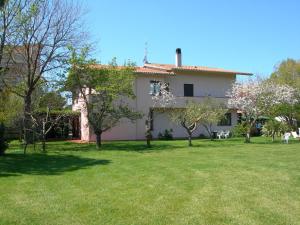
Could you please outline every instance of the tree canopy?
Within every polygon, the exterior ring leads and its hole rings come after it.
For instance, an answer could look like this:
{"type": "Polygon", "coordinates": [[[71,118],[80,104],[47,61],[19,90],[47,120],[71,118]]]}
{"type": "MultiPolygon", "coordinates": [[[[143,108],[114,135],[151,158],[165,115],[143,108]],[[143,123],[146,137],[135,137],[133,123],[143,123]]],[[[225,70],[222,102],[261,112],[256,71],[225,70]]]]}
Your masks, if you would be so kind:
{"type": "Polygon", "coordinates": [[[134,99],[135,95],[133,90],[134,80],[134,68],[132,63],[128,63],[121,67],[118,67],[115,59],[107,66],[102,66],[96,65],[96,60],[88,58],[89,48],[84,48],[78,53],[74,48],[70,62],[71,66],[68,72],[68,77],[66,83],[66,89],[73,93],[73,99],[77,99],[81,103],[82,109],[86,116],[89,124],[95,133],[97,142],[97,147],[101,148],[101,137],[103,132],[105,132],[114,127],[119,123],[121,119],[128,119],[132,121],[141,118],[141,113],[134,111],[130,105],[130,100],[134,99]]]}

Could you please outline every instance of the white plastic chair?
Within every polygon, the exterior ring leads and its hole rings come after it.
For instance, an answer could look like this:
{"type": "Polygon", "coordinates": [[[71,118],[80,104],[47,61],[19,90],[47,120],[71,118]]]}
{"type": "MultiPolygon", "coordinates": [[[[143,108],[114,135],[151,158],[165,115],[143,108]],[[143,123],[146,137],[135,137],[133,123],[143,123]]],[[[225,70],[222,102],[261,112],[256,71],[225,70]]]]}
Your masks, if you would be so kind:
{"type": "Polygon", "coordinates": [[[228,130],[224,132],[224,138],[227,139],[230,135],[230,131],[228,130]]]}
{"type": "Polygon", "coordinates": [[[300,140],[300,134],[299,136],[296,132],[292,132],[292,135],[294,139],[296,139],[300,140]]]}
{"type": "Polygon", "coordinates": [[[291,133],[285,133],[283,137],[286,144],[288,144],[290,136],[291,136],[291,133]]]}
{"type": "Polygon", "coordinates": [[[224,132],[223,131],[219,132],[218,130],[217,137],[218,135],[218,139],[220,139],[224,136],[224,132]]]}

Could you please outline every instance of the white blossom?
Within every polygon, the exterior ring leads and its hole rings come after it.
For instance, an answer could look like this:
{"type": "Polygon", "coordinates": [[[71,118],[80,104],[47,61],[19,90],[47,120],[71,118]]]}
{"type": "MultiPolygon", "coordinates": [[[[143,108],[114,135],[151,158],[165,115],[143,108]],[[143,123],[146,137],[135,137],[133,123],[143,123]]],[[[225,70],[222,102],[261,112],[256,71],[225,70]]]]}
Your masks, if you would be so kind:
{"type": "Polygon", "coordinates": [[[152,97],[153,103],[154,101],[153,107],[161,107],[163,108],[171,106],[177,102],[175,102],[176,98],[175,97],[169,89],[169,85],[166,83],[160,83],[160,91],[156,92],[152,97]]]}
{"type": "Polygon", "coordinates": [[[262,82],[258,80],[256,81],[251,80],[248,82],[243,84],[235,83],[232,88],[228,95],[229,99],[228,103],[229,107],[242,111],[244,115],[249,116],[255,118],[271,110],[272,106],[282,104],[296,104],[298,101],[296,97],[296,91],[294,88],[287,85],[280,85],[273,82],[262,82]]]}

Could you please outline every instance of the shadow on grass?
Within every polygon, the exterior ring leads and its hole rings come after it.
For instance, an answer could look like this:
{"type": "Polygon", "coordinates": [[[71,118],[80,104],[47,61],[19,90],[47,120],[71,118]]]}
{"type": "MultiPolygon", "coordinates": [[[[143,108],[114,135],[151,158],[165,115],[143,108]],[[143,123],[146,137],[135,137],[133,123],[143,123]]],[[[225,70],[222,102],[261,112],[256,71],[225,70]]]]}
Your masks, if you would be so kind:
{"type": "Polygon", "coordinates": [[[82,144],[67,142],[60,142],[52,143],[48,145],[48,149],[51,151],[100,151],[98,152],[105,151],[115,151],[136,152],[143,153],[157,151],[168,151],[187,147],[182,143],[178,144],[178,143],[171,141],[153,141],[150,148],[146,146],[145,142],[141,141],[114,141],[110,142],[104,142],[100,150],[97,150],[96,147],[95,143],[89,143],[91,144],[86,143],[82,144]]]}
{"type": "Polygon", "coordinates": [[[110,163],[110,160],[98,160],[70,155],[58,155],[36,154],[25,155],[17,154],[8,154],[3,157],[0,157],[0,178],[2,177],[17,176],[25,174],[36,175],[59,175],[63,173],[100,165],[106,165],[110,163]]]}

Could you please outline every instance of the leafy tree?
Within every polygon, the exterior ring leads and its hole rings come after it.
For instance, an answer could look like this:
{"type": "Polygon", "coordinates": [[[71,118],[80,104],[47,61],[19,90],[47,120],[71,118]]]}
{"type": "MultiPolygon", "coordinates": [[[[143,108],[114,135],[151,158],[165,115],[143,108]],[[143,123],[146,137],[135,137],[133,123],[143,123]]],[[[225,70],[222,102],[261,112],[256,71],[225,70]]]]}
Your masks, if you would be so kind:
{"type": "Polygon", "coordinates": [[[45,92],[40,98],[39,103],[39,108],[44,109],[50,108],[52,110],[62,110],[66,104],[66,99],[59,93],[55,91],[45,92]]]}
{"type": "Polygon", "coordinates": [[[271,74],[270,80],[280,84],[286,84],[292,87],[294,87],[300,90],[300,61],[297,61],[293,59],[286,59],[288,60],[284,60],[276,67],[275,71],[271,74]]]}
{"type": "Polygon", "coordinates": [[[188,102],[185,108],[173,108],[169,114],[170,117],[172,121],[182,126],[185,130],[188,136],[188,145],[192,147],[192,135],[194,131],[198,128],[198,126],[203,118],[202,115],[203,105],[198,103],[196,103],[189,101],[191,102],[188,102]]]}
{"type": "Polygon", "coordinates": [[[4,125],[9,126],[13,124],[14,122],[22,117],[23,102],[21,98],[11,93],[6,90],[7,91],[4,91],[0,92],[0,123],[3,123],[4,125]]]}
{"type": "Polygon", "coordinates": [[[133,90],[134,68],[130,62],[122,67],[118,67],[114,58],[108,66],[95,66],[96,60],[88,59],[89,48],[83,48],[79,54],[73,49],[73,53],[69,63],[73,66],[69,69],[68,78],[66,84],[66,88],[74,94],[74,98],[80,97],[78,100],[81,104],[83,111],[87,117],[89,124],[96,136],[96,143],[98,150],[101,146],[102,134],[117,125],[122,118],[133,121],[141,118],[141,114],[132,110],[129,104],[130,100],[134,99],[135,97],[133,90]]]}
{"type": "Polygon", "coordinates": [[[0,0],[0,7],[1,9],[4,5],[6,1],[7,0],[0,0]]]}
{"type": "Polygon", "coordinates": [[[209,135],[211,140],[213,139],[213,126],[217,124],[223,118],[225,114],[228,110],[223,102],[211,97],[206,97],[203,102],[199,103],[200,105],[200,112],[202,120],[201,119],[201,124],[206,130],[209,135]]]}
{"type": "Polygon", "coordinates": [[[266,136],[270,136],[272,137],[272,141],[273,143],[275,139],[275,135],[280,133],[284,133],[288,131],[289,130],[289,126],[285,122],[274,120],[276,119],[270,119],[264,124],[263,128],[263,132],[266,136]]]}
{"type": "Polygon", "coordinates": [[[289,126],[294,127],[296,126],[295,121],[295,120],[300,121],[300,61],[299,61],[292,59],[288,59],[284,60],[277,66],[275,70],[271,75],[269,80],[270,80],[279,84],[285,84],[295,88],[298,90],[298,94],[294,97],[298,99],[298,103],[292,105],[288,104],[284,104],[277,106],[274,108],[274,112],[275,112],[286,121],[289,125],[289,126]]]}
{"type": "Polygon", "coordinates": [[[229,97],[228,105],[232,108],[238,109],[242,112],[245,119],[244,123],[247,130],[245,138],[245,142],[248,143],[250,142],[250,137],[251,129],[256,122],[259,116],[272,115],[275,107],[283,104],[292,105],[296,104],[298,101],[295,97],[295,89],[287,85],[283,85],[277,84],[273,82],[264,82],[257,80],[249,80],[248,82],[243,84],[235,83],[232,88],[232,89],[228,95],[229,97]]]}

